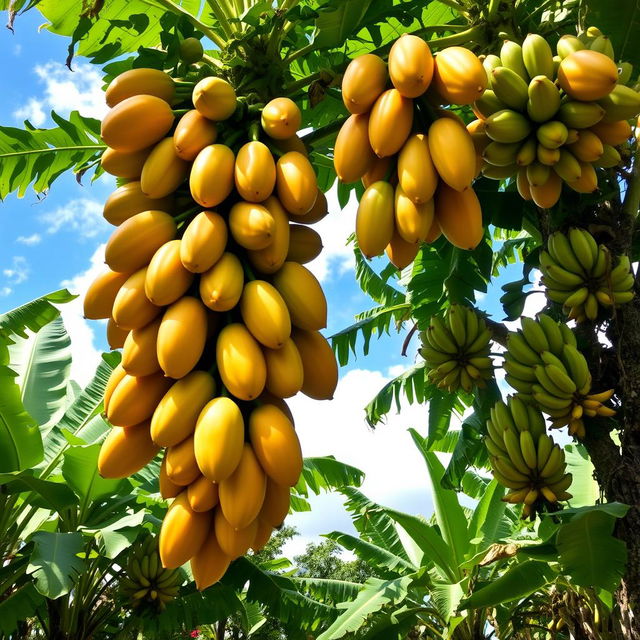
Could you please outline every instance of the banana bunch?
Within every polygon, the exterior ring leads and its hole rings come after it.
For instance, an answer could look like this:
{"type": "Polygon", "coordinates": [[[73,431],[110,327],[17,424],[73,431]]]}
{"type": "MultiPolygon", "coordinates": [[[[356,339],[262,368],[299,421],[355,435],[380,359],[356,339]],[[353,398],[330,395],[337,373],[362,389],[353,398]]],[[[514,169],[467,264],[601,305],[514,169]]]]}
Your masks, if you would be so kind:
{"type": "Polygon", "coordinates": [[[491,410],[487,426],[488,434],[485,438],[485,444],[488,450],[494,477],[501,484],[511,490],[504,496],[503,501],[513,504],[524,503],[523,517],[535,518],[536,513],[545,510],[556,510],[556,502],[571,499],[571,494],[567,492],[572,482],[572,475],[566,472],[566,464],[563,450],[546,432],[545,421],[541,413],[517,395],[509,397],[506,404],[500,400],[491,410]]]}
{"type": "Polygon", "coordinates": [[[432,316],[429,328],[422,335],[422,347],[418,350],[429,368],[428,379],[439,387],[453,392],[462,389],[468,393],[476,385],[481,388],[487,386],[485,381],[493,377],[493,363],[489,356],[491,334],[484,321],[473,309],[459,305],[453,305],[441,316],[432,316]]]}
{"type": "Polygon", "coordinates": [[[156,69],[132,69],[116,77],[105,96],[111,109],[102,123],[102,136],[108,147],[102,159],[102,168],[124,181],[107,200],[103,216],[116,227],[104,250],[107,268],[90,286],[84,298],[85,317],[110,320],[107,331],[112,348],[122,348],[122,358],[105,387],[104,412],[113,427],[101,447],[98,465],[103,477],[120,478],[136,473],[165,448],[159,483],[163,498],[175,498],[165,518],[160,537],[162,566],[172,569],[190,560],[198,588],[204,588],[218,580],[234,558],[264,545],[288,512],[290,487],[295,486],[303,466],[300,445],[285,399],[301,392],[315,399],[331,399],[337,383],[338,369],[332,349],[320,331],[327,326],[327,302],[320,283],[305,265],[320,253],[323,242],[310,226],[328,214],[326,196],[320,191],[303,141],[295,135],[301,126],[301,111],[290,98],[279,97],[261,105],[255,96],[238,96],[231,83],[210,75],[189,86],[156,69]]]}
{"type": "Polygon", "coordinates": [[[546,314],[539,314],[537,320],[525,317],[521,319],[522,329],[509,334],[503,367],[506,373],[505,381],[517,391],[522,399],[537,407],[551,418],[553,428],[568,426],[569,434],[582,439],[585,435],[584,417],[614,416],[616,411],[603,405],[614,393],[613,389],[591,395],[592,378],[585,358],[577,348],[575,336],[566,324],[556,322],[546,314]]]}
{"type": "Polygon", "coordinates": [[[167,569],[162,567],[158,550],[158,537],[148,534],[142,541],[138,541],[129,549],[128,560],[125,569],[126,575],[121,578],[120,585],[123,593],[128,599],[132,608],[148,608],[154,611],[161,611],[165,609],[167,604],[177,597],[183,579],[181,573],[178,569],[167,569]]]}
{"type": "Polygon", "coordinates": [[[613,168],[621,163],[620,145],[627,143],[632,133],[628,120],[640,113],[640,93],[624,84],[630,79],[631,67],[626,63],[616,64],[610,40],[593,27],[579,37],[566,35],[558,40],[555,57],[545,37],[530,33],[521,44],[508,40],[502,45],[500,56],[490,55],[483,59],[490,87],[472,107],[478,119],[468,125],[482,163],[482,173],[487,177],[497,179],[516,178],[518,191],[525,200],[532,200],[541,208],[551,208],[559,199],[563,182],[578,193],[590,193],[598,188],[597,168],[613,168]]]}
{"type": "Polygon", "coordinates": [[[360,199],[356,222],[356,237],[361,250],[368,259],[386,252],[390,261],[401,270],[414,260],[422,243],[432,243],[442,234],[455,246],[465,250],[476,248],[484,233],[480,203],[471,185],[477,174],[476,157],[472,137],[452,109],[437,109],[441,105],[467,105],[480,98],[488,82],[479,58],[468,49],[456,46],[443,49],[433,56],[426,41],[417,36],[406,34],[396,40],[389,53],[388,65],[375,54],[366,54],[352,60],[345,72],[342,83],[342,99],[350,115],[337,136],[334,149],[334,165],[338,178],[346,184],[361,180],[366,190],[360,199]]]}
{"type": "Polygon", "coordinates": [[[626,303],[633,299],[634,278],[628,256],[624,255],[618,257],[617,264],[613,268],[610,252],[606,246],[598,244],[589,232],[580,228],[571,228],[566,235],[557,231],[549,237],[546,251],[540,253],[540,267],[543,274],[542,282],[548,299],[562,305],[569,318],[580,322],[597,319],[599,306],[610,307],[626,303]]]}

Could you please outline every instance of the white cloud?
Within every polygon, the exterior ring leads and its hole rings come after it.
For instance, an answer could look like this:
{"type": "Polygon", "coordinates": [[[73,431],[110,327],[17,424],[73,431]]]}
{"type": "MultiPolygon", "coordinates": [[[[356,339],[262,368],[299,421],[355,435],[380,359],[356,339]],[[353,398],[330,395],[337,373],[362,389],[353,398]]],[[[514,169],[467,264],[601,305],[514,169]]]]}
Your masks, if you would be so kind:
{"type": "Polygon", "coordinates": [[[29,98],[25,105],[14,111],[14,116],[19,120],[29,120],[35,127],[40,127],[45,123],[47,116],[43,108],[43,102],[38,100],[35,98],[29,98]]]}
{"type": "Polygon", "coordinates": [[[62,230],[75,231],[82,239],[93,238],[111,226],[102,217],[103,205],[96,201],[85,198],[78,198],[71,201],[53,211],[40,216],[40,221],[47,225],[47,233],[54,234],[62,230]]]}
{"type": "Polygon", "coordinates": [[[15,44],[13,48],[13,55],[17,57],[21,55],[22,51],[22,45],[20,44],[15,44]]]}
{"type": "Polygon", "coordinates": [[[30,270],[27,260],[22,256],[14,256],[12,260],[12,267],[3,269],[3,274],[10,284],[20,284],[26,281],[28,278],[30,270]]]}
{"type": "Polygon", "coordinates": [[[33,246],[39,244],[41,241],[41,236],[39,233],[35,233],[29,236],[19,236],[16,240],[17,243],[22,244],[29,246],[33,246]]]}
{"type": "Polygon", "coordinates": [[[12,292],[13,291],[11,287],[6,286],[1,288],[0,289],[0,297],[4,297],[9,296],[12,292]]]}

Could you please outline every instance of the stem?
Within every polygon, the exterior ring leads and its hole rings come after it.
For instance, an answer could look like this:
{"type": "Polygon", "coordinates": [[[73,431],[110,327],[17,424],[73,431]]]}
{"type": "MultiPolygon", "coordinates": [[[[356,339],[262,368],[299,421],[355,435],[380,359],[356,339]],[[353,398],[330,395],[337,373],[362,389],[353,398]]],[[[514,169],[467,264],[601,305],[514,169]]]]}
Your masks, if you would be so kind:
{"type": "Polygon", "coordinates": [[[284,63],[285,66],[288,65],[296,59],[307,54],[315,49],[315,43],[309,43],[309,44],[291,53],[285,58],[284,63]]]}
{"type": "MultiPolygon", "coordinates": [[[[168,10],[176,14],[184,17],[194,26],[215,43],[218,47],[222,49],[226,47],[226,41],[220,36],[190,13],[170,0],[154,0],[168,10]]],[[[212,9],[215,15],[216,10],[212,5],[212,9]]],[[[223,15],[223,19],[226,23],[226,20],[223,15]]]]}
{"type": "Polygon", "coordinates": [[[637,217],[640,204],[640,145],[638,145],[633,157],[633,166],[627,189],[622,207],[622,211],[633,220],[637,217]]]}
{"type": "Polygon", "coordinates": [[[222,0],[207,0],[207,4],[210,8],[214,16],[218,21],[222,30],[228,38],[233,37],[233,30],[227,18],[227,7],[223,6],[222,0]]]}
{"type": "Polygon", "coordinates": [[[231,31],[237,33],[241,33],[241,27],[237,19],[239,15],[236,8],[231,4],[229,0],[207,0],[209,5],[215,13],[214,5],[218,5],[220,10],[227,18],[227,24],[231,31]]]}
{"type": "Polygon", "coordinates": [[[287,95],[293,95],[301,89],[306,87],[313,82],[320,79],[322,76],[322,72],[319,71],[287,85],[284,89],[284,93],[287,95]]]}
{"type": "Polygon", "coordinates": [[[301,137],[302,141],[307,145],[311,145],[316,142],[331,136],[339,130],[349,117],[347,116],[336,120],[330,124],[315,130],[301,137]]]}
{"type": "Polygon", "coordinates": [[[65,151],[92,150],[101,151],[106,149],[107,145],[97,145],[66,146],[62,147],[53,147],[49,148],[15,152],[6,153],[0,154],[0,162],[5,158],[36,154],[65,151]]]}
{"type": "Polygon", "coordinates": [[[492,22],[496,17],[499,9],[501,0],[490,0],[487,9],[487,19],[492,22]]]}
{"type": "Polygon", "coordinates": [[[465,8],[453,0],[438,0],[439,3],[449,7],[459,12],[463,12],[465,8]]]}
{"type": "Polygon", "coordinates": [[[225,67],[224,66],[222,62],[217,59],[210,56],[206,54],[203,54],[203,60],[210,64],[211,64],[216,67],[221,69],[225,67]]]}
{"type": "Polygon", "coordinates": [[[282,0],[278,8],[279,11],[284,12],[288,11],[289,10],[298,4],[299,0],[282,0]]]}

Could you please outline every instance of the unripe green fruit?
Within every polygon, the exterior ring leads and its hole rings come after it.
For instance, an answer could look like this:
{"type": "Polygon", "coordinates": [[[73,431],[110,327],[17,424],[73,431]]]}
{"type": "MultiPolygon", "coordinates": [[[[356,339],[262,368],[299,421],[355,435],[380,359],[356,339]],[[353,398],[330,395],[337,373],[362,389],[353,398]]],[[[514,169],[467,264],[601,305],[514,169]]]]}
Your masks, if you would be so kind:
{"type": "Polygon", "coordinates": [[[204,50],[200,40],[194,37],[184,39],[180,44],[180,57],[186,64],[192,64],[201,60],[204,52],[204,50]]]}

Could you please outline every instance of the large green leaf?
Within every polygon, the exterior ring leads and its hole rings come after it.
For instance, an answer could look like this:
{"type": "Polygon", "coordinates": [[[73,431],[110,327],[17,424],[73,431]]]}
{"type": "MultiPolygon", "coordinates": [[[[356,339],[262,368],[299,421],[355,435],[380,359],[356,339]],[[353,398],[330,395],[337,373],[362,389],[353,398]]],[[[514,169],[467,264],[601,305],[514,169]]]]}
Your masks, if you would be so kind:
{"type": "Polygon", "coordinates": [[[303,577],[293,577],[292,581],[300,587],[302,591],[309,593],[310,595],[321,602],[326,602],[336,604],[354,599],[362,587],[362,584],[344,580],[340,580],[303,577]]]}
{"type": "Polygon", "coordinates": [[[321,12],[316,20],[317,34],[313,43],[320,49],[339,47],[352,35],[357,31],[362,20],[373,0],[335,0],[329,4],[330,9],[321,12]]]}
{"type": "Polygon", "coordinates": [[[500,527],[506,507],[506,503],[501,500],[504,494],[504,488],[493,479],[485,488],[484,492],[474,510],[472,518],[469,524],[469,530],[471,538],[477,540],[475,547],[476,551],[480,548],[496,542],[499,538],[500,527]]]}
{"type": "Polygon", "coordinates": [[[0,603],[0,634],[7,634],[2,637],[14,637],[10,635],[18,628],[18,623],[32,617],[46,605],[43,596],[36,589],[33,583],[29,582],[15,591],[0,603]]]}
{"type": "Polygon", "coordinates": [[[37,497],[30,500],[33,505],[55,510],[61,512],[77,502],[75,495],[64,483],[49,481],[34,477],[27,471],[18,475],[8,474],[0,474],[0,483],[8,494],[17,493],[34,492],[37,497]]]}
{"type": "Polygon", "coordinates": [[[570,490],[573,497],[570,502],[573,507],[587,506],[596,504],[600,496],[600,490],[598,485],[594,478],[594,467],[583,445],[570,444],[564,447],[567,466],[567,471],[572,473],[573,478],[570,490]]]}
{"type": "Polygon", "coordinates": [[[436,608],[444,620],[449,620],[454,617],[460,602],[464,595],[464,590],[460,583],[448,583],[438,582],[433,585],[432,597],[436,608]]]}
{"type": "Polygon", "coordinates": [[[338,489],[349,486],[360,486],[364,479],[364,473],[358,469],[337,460],[332,456],[305,458],[302,474],[295,488],[296,493],[308,497],[310,491],[317,494],[324,490],[338,489]]]}

